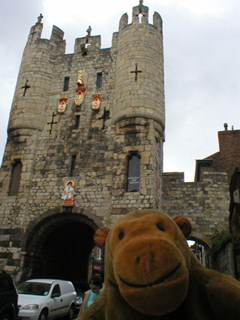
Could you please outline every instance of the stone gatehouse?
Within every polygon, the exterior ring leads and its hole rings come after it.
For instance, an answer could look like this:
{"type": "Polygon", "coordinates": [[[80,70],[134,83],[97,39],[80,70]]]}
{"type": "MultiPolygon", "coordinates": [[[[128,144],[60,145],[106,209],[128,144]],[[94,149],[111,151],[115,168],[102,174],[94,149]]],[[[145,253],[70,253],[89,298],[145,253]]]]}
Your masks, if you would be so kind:
{"type": "Polygon", "coordinates": [[[89,257],[93,248],[93,234],[97,228],[111,225],[120,216],[134,209],[158,209],[166,211],[171,215],[186,215],[193,225],[192,239],[198,240],[211,250],[210,237],[214,228],[223,228],[228,222],[228,207],[229,203],[227,178],[225,174],[206,173],[202,182],[184,183],[182,173],[163,173],[163,150],[165,122],[163,48],[162,19],[156,11],[153,16],[153,24],[148,23],[148,6],[133,7],[131,23],[126,13],[121,17],[118,31],[113,34],[111,48],[101,49],[101,36],[92,36],[89,28],[87,36],[75,40],[74,54],[65,54],[64,32],[54,25],[50,40],[40,38],[43,26],[41,15],[30,31],[23,55],[10,115],[7,142],[0,173],[0,258],[1,268],[11,273],[17,282],[32,277],[54,277],[72,280],[87,280],[89,257]],[[138,16],[143,13],[141,23],[138,16]]]}

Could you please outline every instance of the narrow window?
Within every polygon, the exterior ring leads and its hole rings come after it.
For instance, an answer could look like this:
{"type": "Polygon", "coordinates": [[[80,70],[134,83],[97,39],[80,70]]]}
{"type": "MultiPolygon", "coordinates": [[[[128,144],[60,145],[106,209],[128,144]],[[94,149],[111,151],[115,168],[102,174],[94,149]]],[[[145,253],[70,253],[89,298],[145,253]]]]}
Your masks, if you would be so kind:
{"type": "Polygon", "coordinates": [[[64,80],[64,86],[63,91],[68,91],[69,87],[69,80],[70,78],[69,77],[65,77],[64,80]]]}
{"type": "Polygon", "coordinates": [[[76,162],[76,155],[72,155],[71,162],[70,176],[73,176],[76,162]]]}
{"type": "Polygon", "coordinates": [[[97,74],[97,88],[101,88],[102,86],[102,72],[98,73],[97,74]]]}
{"type": "Polygon", "coordinates": [[[75,129],[78,129],[79,127],[80,119],[80,115],[76,115],[75,129]]]}
{"type": "Polygon", "coordinates": [[[143,14],[141,12],[138,16],[139,22],[140,25],[142,22],[143,14]]]}
{"type": "Polygon", "coordinates": [[[10,183],[9,190],[9,196],[16,196],[18,192],[20,181],[21,174],[22,168],[22,164],[20,160],[16,160],[13,165],[12,167],[12,171],[10,183]]]}
{"type": "Polygon", "coordinates": [[[127,185],[127,192],[139,192],[140,174],[140,155],[139,155],[136,153],[131,153],[129,157],[128,158],[127,185]]]}

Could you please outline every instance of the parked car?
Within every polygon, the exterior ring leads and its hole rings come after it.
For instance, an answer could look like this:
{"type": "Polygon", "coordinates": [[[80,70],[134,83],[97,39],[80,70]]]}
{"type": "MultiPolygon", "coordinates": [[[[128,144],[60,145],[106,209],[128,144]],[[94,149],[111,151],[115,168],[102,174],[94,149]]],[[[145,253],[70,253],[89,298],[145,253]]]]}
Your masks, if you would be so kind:
{"type": "Polygon", "coordinates": [[[86,282],[82,282],[78,281],[80,282],[73,282],[77,295],[76,300],[76,309],[80,309],[83,302],[85,292],[88,290],[89,290],[89,284],[86,282]]]}
{"type": "Polygon", "coordinates": [[[66,316],[70,319],[72,319],[76,305],[76,292],[72,282],[63,280],[47,279],[33,279],[25,282],[16,287],[19,295],[18,300],[19,310],[18,319],[43,320],[51,319],[66,316]]]}
{"type": "Polygon", "coordinates": [[[18,299],[18,295],[13,281],[10,275],[3,271],[0,271],[0,320],[16,320],[18,313],[18,302],[17,304],[18,299]]]}

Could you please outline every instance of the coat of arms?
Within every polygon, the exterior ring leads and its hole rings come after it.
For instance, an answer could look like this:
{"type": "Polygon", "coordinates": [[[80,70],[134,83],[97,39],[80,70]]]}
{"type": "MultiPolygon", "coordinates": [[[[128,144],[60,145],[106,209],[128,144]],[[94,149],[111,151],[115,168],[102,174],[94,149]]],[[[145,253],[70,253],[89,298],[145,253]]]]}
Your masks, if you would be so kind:
{"type": "Polygon", "coordinates": [[[59,100],[58,111],[59,113],[63,113],[65,112],[68,99],[69,98],[67,98],[63,97],[65,98],[60,98],[59,100]]]}
{"type": "Polygon", "coordinates": [[[86,91],[86,87],[84,85],[83,79],[83,75],[82,70],[79,70],[78,73],[78,78],[76,86],[75,95],[75,104],[76,106],[80,106],[82,103],[84,99],[84,96],[86,91]]]}
{"type": "Polygon", "coordinates": [[[65,185],[65,188],[63,194],[62,192],[63,206],[73,206],[74,204],[74,197],[76,194],[74,188],[75,190],[75,184],[72,180],[68,180],[65,185]]]}
{"type": "Polygon", "coordinates": [[[92,109],[95,111],[99,110],[100,106],[101,94],[93,94],[92,99],[92,109]]]}

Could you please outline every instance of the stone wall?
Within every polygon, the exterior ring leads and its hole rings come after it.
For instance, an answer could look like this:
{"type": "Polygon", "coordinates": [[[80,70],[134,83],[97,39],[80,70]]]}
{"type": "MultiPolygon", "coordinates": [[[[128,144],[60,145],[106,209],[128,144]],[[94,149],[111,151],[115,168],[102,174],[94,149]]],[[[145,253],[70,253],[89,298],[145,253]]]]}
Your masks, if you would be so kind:
{"type": "Polygon", "coordinates": [[[227,174],[223,173],[204,173],[202,182],[184,183],[184,173],[163,173],[163,210],[169,213],[171,216],[180,215],[186,216],[190,220],[193,229],[192,233],[192,237],[197,239],[203,242],[209,246],[211,246],[210,237],[214,228],[222,229],[228,224],[229,210],[228,212],[229,204],[229,188],[227,180],[227,174]]]}

